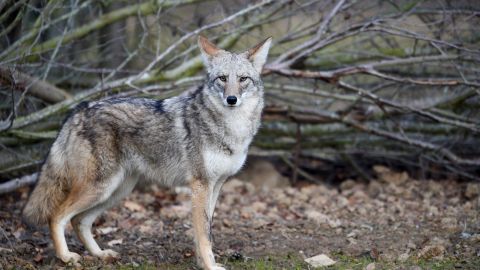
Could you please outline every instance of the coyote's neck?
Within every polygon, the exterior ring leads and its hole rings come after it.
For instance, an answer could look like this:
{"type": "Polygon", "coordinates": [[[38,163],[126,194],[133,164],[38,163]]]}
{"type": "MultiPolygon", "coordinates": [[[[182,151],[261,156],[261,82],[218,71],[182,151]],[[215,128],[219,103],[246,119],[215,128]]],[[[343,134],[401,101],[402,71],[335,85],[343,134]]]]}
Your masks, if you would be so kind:
{"type": "Polygon", "coordinates": [[[257,96],[248,97],[239,107],[227,107],[222,104],[221,99],[210,91],[205,87],[192,92],[187,95],[183,110],[184,117],[188,117],[186,124],[186,128],[192,131],[192,136],[200,136],[201,141],[209,143],[226,145],[230,148],[245,151],[259,127],[260,123],[261,114],[263,107],[263,97],[260,92],[257,96]]]}

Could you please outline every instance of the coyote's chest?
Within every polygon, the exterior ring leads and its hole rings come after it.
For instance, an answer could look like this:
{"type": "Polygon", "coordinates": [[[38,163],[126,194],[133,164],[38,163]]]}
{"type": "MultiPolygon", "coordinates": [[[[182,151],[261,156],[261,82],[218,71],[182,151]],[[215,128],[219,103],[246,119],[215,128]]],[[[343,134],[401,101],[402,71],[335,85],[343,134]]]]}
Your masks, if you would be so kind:
{"type": "Polygon", "coordinates": [[[245,162],[249,146],[258,125],[254,119],[252,122],[252,116],[253,112],[247,112],[247,113],[236,115],[234,119],[226,119],[229,124],[226,128],[229,131],[225,132],[231,136],[225,135],[221,143],[217,145],[208,145],[203,148],[203,158],[207,174],[211,177],[216,178],[223,178],[228,177],[238,172],[245,162]]]}
{"type": "Polygon", "coordinates": [[[225,152],[220,149],[206,148],[203,153],[203,157],[206,171],[209,177],[216,178],[225,178],[230,176],[238,172],[244,163],[247,155],[246,151],[236,152],[230,154],[225,152]]]}

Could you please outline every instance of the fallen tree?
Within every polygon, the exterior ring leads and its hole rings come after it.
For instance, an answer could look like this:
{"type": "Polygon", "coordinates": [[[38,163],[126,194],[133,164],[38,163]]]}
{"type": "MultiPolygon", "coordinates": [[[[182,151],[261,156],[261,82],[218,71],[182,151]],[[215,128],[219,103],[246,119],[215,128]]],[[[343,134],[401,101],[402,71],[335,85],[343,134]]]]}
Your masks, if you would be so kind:
{"type": "MultiPolygon", "coordinates": [[[[1,5],[0,28],[0,111],[2,116],[0,178],[4,181],[37,171],[67,112],[82,101],[112,97],[139,96],[166,98],[202,84],[202,63],[195,44],[197,34],[204,33],[225,49],[243,49],[264,36],[274,35],[274,45],[264,75],[267,103],[264,115],[264,123],[251,154],[277,156],[303,179],[321,179],[326,169],[308,165],[314,160],[353,168],[349,177],[367,178],[372,164],[388,163],[421,171],[425,177],[453,177],[467,179],[477,179],[480,153],[478,149],[480,77],[478,67],[480,60],[479,39],[475,26],[480,20],[480,11],[461,3],[442,6],[438,2],[416,1],[406,4],[375,1],[363,4],[347,1],[264,1],[249,5],[234,4],[224,5],[216,1],[161,1],[127,2],[107,8],[91,1],[67,5],[53,0],[33,8],[24,2],[6,1],[1,5]],[[106,27],[120,23],[118,33],[101,36],[106,27]],[[123,46],[111,47],[117,36],[123,46]],[[213,16],[209,11],[216,8],[223,12],[213,16]],[[20,27],[21,31],[14,35],[12,29],[20,27]]],[[[6,182],[7,186],[35,182],[31,176],[27,181],[6,182]]]]}

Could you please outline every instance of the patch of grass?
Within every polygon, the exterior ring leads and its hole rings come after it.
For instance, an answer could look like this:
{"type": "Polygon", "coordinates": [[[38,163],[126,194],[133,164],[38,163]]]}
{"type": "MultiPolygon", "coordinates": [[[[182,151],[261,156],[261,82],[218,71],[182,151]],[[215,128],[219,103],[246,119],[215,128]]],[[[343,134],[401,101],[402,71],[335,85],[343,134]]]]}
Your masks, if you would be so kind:
{"type": "Polygon", "coordinates": [[[345,270],[350,269],[354,270],[361,269],[365,269],[368,264],[375,263],[375,270],[384,269],[412,269],[415,265],[423,269],[434,270],[467,269],[479,269],[480,263],[480,257],[472,258],[465,260],[454,258],[445,258],[440,260],[434,259],[429,259],[427,260],[423,259],[411,258],[404,262],[394,261],[390,262],[382,261],[376,261],[368,257],[354,257],[341,254],[333,254],[332,258],[338,262],[334,265],[329,267],[321,267],[317,269],[334,270],[345,270]]]}
{"type": "Polygon", "coordinates": [[[289,270],[294,270],[309,269],[307,264],[297,255],[288,254],[283,256],[279,255],[271,255],[253,259],[239,260],[231,261],[226,260],[222,263],[226,265],[227,269],[237,270],[244,269],[267,270],[278,270],[282,269],[289,270]]]}
{"type": "MultiPolygon", "coordinates": [[[[354,257],[338,253],[330,254],[330,257],[338,262],[334,266],[314,268],[305,263],[301,257],[295,254],[277,255],[271,255],[254,258],[244,258],[236,260],[229,258],[221,258],[217,261],[230,270],[311,270],[315,269],[320,270],[364,270],[368,264],[375,263],[375,269],[379,270],[383,269],[387,270],[394,269],[402,270],[411,269],[415,266],[417,266],[424,270],[437,270],[464,269],[468,270],[479,269],[480,261],[480,257],[466,259],[446,258],[439,260],[431,259],[427,260],[412,258],[404,262],[396,262],[376,261],[366,256],[358,257],[354,257]]],[[[173,263],[156,265],[146,262],[139,265],[124,265],[102,266],[102,269],[141,270],[163,269],[168,270],[199,270],[193,258],[191,258],[174,264],[173,263]]],[[[85,269],[99,269],[93,265],[85,265],[85,269]]]]}
{"type": "Polygon", "coordinates": [[[370,258],[365,256],[359,257],[353,257],[342,254],[332,254],[332,259],[333,259],[338,262],[336,264],[329,267],[323,267],[324,270],[325,269],[337,269],[341,270],[346,269],[363,269],[369,264],[373,262],[374,262],[374,260],[370,258]]]}

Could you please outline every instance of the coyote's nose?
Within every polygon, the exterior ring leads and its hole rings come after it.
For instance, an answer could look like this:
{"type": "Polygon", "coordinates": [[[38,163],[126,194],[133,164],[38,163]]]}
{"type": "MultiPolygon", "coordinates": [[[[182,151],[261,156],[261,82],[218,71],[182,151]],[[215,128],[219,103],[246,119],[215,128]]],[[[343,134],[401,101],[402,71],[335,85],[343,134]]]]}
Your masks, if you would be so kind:
{"type": "Polygon", "coordinates": [[[235,105],[237,102],[237,98],[234,96],[228,96],[226,100],[229,105],[235,105]]]}

